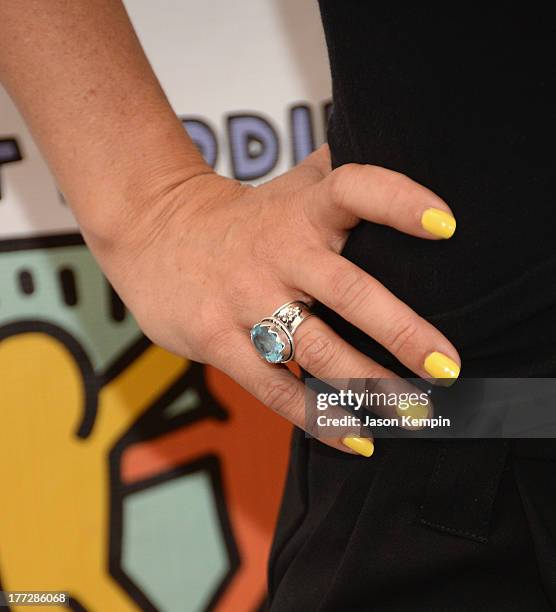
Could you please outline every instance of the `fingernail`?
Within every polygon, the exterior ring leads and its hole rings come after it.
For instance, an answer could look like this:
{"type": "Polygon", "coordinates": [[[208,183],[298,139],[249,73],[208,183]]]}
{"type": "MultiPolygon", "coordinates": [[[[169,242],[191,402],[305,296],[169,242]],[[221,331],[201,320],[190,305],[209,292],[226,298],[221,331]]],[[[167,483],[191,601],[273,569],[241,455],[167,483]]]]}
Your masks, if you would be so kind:
{"type": "Polygon", "coordinates": [[[446,239],[452,237],[456,229],[456,220],[451,214],[443,210],[434,208],[428,208],[423,214],[421,220],[422,227],[430,233],[438,237],[446,239]]]}
{"type": "Polygon", "coordinates": [[[366,457],[370,457],[374,451],[374,444],[372,440],[366,438],[362,438],[353,436],[347,436],[341,439],[344,445],[357,453],[366,457]]]}
{"type": "Polygon", "coordinates": [[[451,382],[455,381],[458,377],[460,373],[460,367],[451,359],[445,355],[439,352],[433,352],[425,359],[424,366],[425,370],[430,374],[432,378],[452,380],[451,382]]]}
{"type": "Polygon", "coordinates": [[[398,405],[396,408],[396,413],[401,417],[407,416],[411,419],[423,419],[428,417],[429,413],[429,405],[424,403],[416,402],[408,402],[408,404],[402,407],[398,405]]]}

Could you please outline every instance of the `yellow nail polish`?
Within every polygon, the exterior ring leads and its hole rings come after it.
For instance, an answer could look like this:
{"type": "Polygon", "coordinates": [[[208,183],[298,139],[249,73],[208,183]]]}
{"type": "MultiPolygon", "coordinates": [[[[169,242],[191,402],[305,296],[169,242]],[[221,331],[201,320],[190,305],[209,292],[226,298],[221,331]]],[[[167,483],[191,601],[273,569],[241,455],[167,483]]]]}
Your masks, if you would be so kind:
{"type": "Polygon", "coordinates": [[[432,378],[452,380],[451,382],[455,381],[458,377],[460,373],[460,367],[452,359],[441,353],[437,352],[433,352],[425,359],[424,366],[425,370],[430,374],[432,378]]]}
{"type": "Polygon", "coordinates": [[[374,451],[374,444],[372,440],[366,438],[362,438],[353,436],[347,436],[341,439],[344,445],[357,453],[366,457],[370,457],[374,451]]]}
{"type": "Polygon", "coordinates": [[[433,208],[429,208],[422,214],[421,223],[423,228],[430,233],[438,237],[446,239],[452,237],[456,229],[456,219],[449,213],[440,209],[433,208]]]}
{"type": "Polygon", "coordinates": [[[423,419],[429,417],[429,405],[424,403],[416,402],[408,402],[408,404],[403,406],[396,406],[396,413],[401,417],[407,416],[411,419],[423,419]]]}

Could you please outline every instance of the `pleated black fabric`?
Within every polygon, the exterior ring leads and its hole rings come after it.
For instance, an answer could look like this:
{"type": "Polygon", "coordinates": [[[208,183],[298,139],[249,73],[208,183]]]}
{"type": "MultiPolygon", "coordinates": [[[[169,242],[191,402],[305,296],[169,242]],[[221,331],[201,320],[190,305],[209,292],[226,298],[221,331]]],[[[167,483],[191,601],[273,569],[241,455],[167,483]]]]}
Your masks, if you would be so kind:
{"type": "MultiPolygon", "coordinates": [[[[457,346],[463,361],[462,377],[556,376],[556,156],[555,28],[538,7],[437,5],[321,0],[320,4],[330,57],[333,86],[333,111],[328,132],[334,166],[352,162],[376,164],[400,171],[434,190],[448,202],[458,220],[457,234],[449,241],[425,242],[370,223],[361,223],[351,234],[343,255],[372,274],[440,329],[457,346]]],[[[556,609],[556,442],[549,440],[378,440],[374,458],[368,460],[340,453],[295,432],[288,479],[270,564],[268,605],[272,611],[313,610],[542,611],[556,609]]],[[[402,375],[411,375],[374,341],[320,305],[317,312],[356,348],[402,375]]]]}

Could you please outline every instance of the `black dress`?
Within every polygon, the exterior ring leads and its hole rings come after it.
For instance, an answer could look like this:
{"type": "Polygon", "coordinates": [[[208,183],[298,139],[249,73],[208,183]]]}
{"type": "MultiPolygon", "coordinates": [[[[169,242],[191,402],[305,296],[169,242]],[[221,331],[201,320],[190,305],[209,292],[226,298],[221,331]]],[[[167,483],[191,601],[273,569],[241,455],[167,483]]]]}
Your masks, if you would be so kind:
{"type": "MultiPolygon", "coordinates": [[[[556,89],[555,84],[556,32],[552,21],[535,6],[475,6],[446,3],[433,8],[413,3],[320,0],[333,81],[333,111],[328,132],[334,166],[350,162],[377,164],[402,172],[435,191],[449,203],[458,221],[457,233],[450,241],[423,241],[371,223],[361,223],[353,232],[343,252],[441,330],[459,349],[464,377],[547,377],[556,376],[556,89]]],[[[340,453],[295,432],[288,479],[270,563],[269,600],[270,610],[483,611],[542,611],[556,608],[556,443],[551,440],[378,440],[373,458],[365,459],[340,453]]],[[[403,376],[411,374],[373,341],[322,306],[319,314],[357,348],[403,376]]]]}

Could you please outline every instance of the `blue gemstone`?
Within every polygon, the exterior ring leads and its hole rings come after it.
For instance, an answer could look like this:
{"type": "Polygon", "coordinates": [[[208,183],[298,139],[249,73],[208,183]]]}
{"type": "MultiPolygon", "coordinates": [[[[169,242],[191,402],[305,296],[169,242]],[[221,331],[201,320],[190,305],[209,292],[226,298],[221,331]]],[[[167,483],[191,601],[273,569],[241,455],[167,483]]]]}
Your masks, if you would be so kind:
{"type": "Polygon", "coordinates": [[[285,346],[280,340],[277,333],[271,329],[266,325],[256,324],[251,330],[251,339],[255,347],[262,357],[264,357],[269,363],[278,363],[282,361],[285,346]]]}

